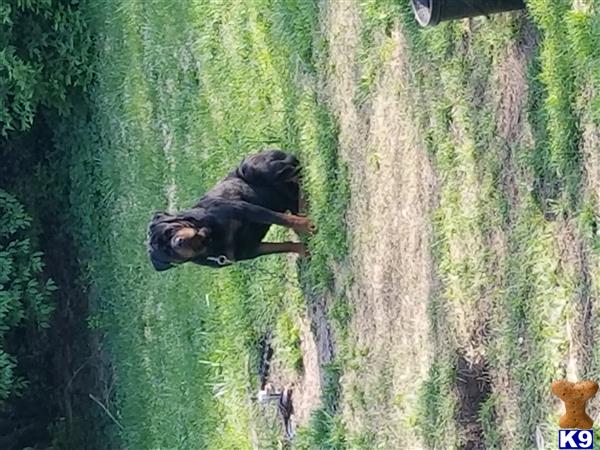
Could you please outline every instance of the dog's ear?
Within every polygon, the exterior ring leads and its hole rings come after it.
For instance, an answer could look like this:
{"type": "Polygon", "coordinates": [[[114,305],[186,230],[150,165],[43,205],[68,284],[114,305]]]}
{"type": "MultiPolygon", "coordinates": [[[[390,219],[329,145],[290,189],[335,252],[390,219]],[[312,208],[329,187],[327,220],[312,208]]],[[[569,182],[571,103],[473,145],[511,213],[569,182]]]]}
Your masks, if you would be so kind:
{"type": "Polygon", "coordinates": [[[196,231],[197,236],[198,236],[204,239],[209,238],[211,229],[205,226],[197,230],[196,231]]]}
{"type": "Polygon", "coordinates": [[[177,217],[161,211],[154,214],[148,227],[148,241],[147,241],[149,256],[153,268],[157,271],[164,271],[174,267],[174,264],[168,261],[168,256],[161,250],[161,244],[165,231],[169,226],[169,222],[170,222],[177,217]]]}
{"type": "Polygon", "coordinates": [[[167,213],[160,211],[154,214],[151,220],[151,224],[155,224],[167,221],[175,217],[167,213]]]}
{"type": "Polygon", "coordinates": [[[170,263],[157,258],[153,255],[151,253],[150,258],[151,262],[155,270],[160,272],[165,271],[174,267],[174,265],[170,263]]]}

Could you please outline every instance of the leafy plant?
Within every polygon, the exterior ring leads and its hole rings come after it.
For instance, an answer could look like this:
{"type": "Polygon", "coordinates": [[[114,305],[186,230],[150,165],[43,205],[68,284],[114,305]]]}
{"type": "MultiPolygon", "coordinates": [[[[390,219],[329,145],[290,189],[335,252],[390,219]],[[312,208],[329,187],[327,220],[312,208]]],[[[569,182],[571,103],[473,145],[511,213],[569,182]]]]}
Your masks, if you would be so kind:
{"type": "Polygon", "coordinates": [[[79,2],[68,0],[11,0],[0,5],[0,132],[4,137],[11,131],[25,131],[29,129],[40,106],[51,108],[63,116],[70,112],[71,106],[68,95],[73,88],[83,88],[89,84],[92,78],[93,71],[89,63],[93,45],[92,38],[85,19],[79,9],[79,2]]]}
{"type": "Polygon", "coordinates": [[[50,302],[50,294],[57,288],[51,279],[45,280],[40,276],[43,270],[42,253],[33,250],[30,239],[24,234],[31,224],[31,219],[26,213],[23,206],[16,198],[5,191],[0,189],[0,385],[0,402],[5,400],[12,394],[20,394],[26,385],[25,381],[14,374],[18,361],[15,355],[9,354],[7,342],[10,336],[17,328],[31,325],[47,329],[53,306],[50,302]]]}

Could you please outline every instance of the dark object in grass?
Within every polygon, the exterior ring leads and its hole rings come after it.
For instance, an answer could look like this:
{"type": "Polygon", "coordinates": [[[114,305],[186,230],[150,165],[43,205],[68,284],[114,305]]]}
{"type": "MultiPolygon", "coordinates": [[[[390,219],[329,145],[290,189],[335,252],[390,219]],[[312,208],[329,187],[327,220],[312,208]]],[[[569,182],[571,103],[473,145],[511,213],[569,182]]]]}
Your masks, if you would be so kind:
{"type": "Polygon", "coordinates": [[[272,402],[276,402],[278,413],[283,422],[285,436],[288,441],[292,440],[294,436],[294,427],[292,421],[292,417],[294,413],[293,399],[292,401],[293,390],[290,386],[286,387],[278,393],[271,384],[267,383],[259,392],[257,396],[253,398],[263,405],[272,402]]]}
{"type": "Polygon", "coordinates": [[[270,366],[272,357],[274,352],[271,343],[272,336],[270,332],[269,332],[260,339],[259,344],[260,349],[259,350],[260,359],[259,366],[259,382],[261,390],[265,390],[268,380],[270,373],[270,366]]]}
{"type": "Polygon", "coordinates": [[[284,429],[286,437],[289,440],[293,439],[294,435],[294,431],[292,422],[291,418],[294,413],[294,409],[292,399],[293,390],[289,388],[285,388],[282,392],[278,401],[278,411],[283,421],[284,429]]]}
{"type": "Polygon", "coordinates": [[[315,229],[309,218],[298,216],[300,208],[299,162],[293,155],[277,150],[266,150],[248,157],[212,189],[204,195],[194,207],[178,214],[156,213],[149,224],[148,235],[149,256],[155,270],[163,271],[185,262],[190,262],[215,268],[227,266],[237,261],[252,259],[267,254],[292,252],[306,257],[306,250],[303,244],[298,242],[271,243],[262,241],[272,224],[288,227],[299,233],[312,233],[315,229]]]}
{"type": "Polygon", "coordinates": [[[434,26],[443,21],[459,19],[516,10],[525,8],[525,4],[523,0],[411,0],[413,10],[418,23],[422,26],[434,26]]]}

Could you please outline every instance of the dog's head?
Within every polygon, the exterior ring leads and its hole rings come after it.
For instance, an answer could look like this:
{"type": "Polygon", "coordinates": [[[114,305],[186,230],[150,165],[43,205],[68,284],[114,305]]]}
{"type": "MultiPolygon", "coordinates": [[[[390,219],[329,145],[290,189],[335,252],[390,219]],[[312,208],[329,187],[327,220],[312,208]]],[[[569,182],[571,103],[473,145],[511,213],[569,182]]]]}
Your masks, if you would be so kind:
{"type": "Polygon", "coordinates": [[[155,270],[163,271],[190,260],[205,255],[210,238],[210,228],[195,220],[192,220],[184,215],[173,215],[159,211],[152,218],[148,228],[148,248],[150,260],[155,270]]]}

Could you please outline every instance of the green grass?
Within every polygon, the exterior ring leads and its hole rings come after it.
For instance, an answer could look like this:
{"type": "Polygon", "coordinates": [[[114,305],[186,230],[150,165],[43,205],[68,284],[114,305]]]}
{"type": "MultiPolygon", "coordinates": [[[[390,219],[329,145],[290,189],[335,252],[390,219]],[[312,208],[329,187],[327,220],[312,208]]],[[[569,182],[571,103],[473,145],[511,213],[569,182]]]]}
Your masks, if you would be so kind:
{"type": "MultiPolygon", "coordinates": [[[[399,20],[410,47],[412,86],[421,102],[416,109],[425,126],[427,147],[440,183],[439,204],[433,216],[436,271],[442,286],[439,295],[430,303],[431,339],[438,346],[428,380],[422,384],[420,410],[411,414],[421,431],[425,443],[430,447],[455,448],[465,439],[455,420],[459,407],[455,395],[457,355],[472,338],[471,329],[484,328],[487,335],[475,347],[489,365],[493,383],[507,376],[514,392],[495,392],[478,407],[483,438],[491,448],[529,448],[540,425],[546,439],[551,440],[556,414],[548,387],[551,380],[564,376],[567,339],[564,321],[573,317],[583,277],[571,263],[561,263],[561,217],[587,224],[588,239],[593,240],[595,200],[582,191],[582,156],[579,150],[581,127],[597,121],[597,62],[598,37],[593,24],[598,22],[598,12],[572,12],[568,2],[530,1],[529,6],[540,42],[527,69],[529,94],[524,115],[534,139],[509,142],[500,136],[496,106],[499,87],[494,77],[504,56],[505,47],[526,38],[527,20],[513,15],[475,20],[474,32],[457,21],[429,30],[418,29],[407,6],[391,2],[360,2],[362,24],[359,53],[359,92],[354,101],[361,104],[367,101],[394,44],[390,32],[399,20]],[[512,170],[517,190],[516,200],[500,185],[505,172],[507,147],[514,164],[512,170]],[[515,412],[521,424],[517,430],[510,429],[504,411],[515,412]],[[521,401],[509,398],[516,393],[522,394],[521,401]],[[592,97],[582,101],[584,92],[592,97]]],[[[321,414],[311,441],[315,447],[341,448],[361,443],[350,443],[353,430],[342,440],[336,431],[345,426],[337,414],[321,414]]],[[[341,362],[351,363],[352,344],[342,345],[341,362]]],[[[590,367],[580,367],[581,372],[593,376],[594,361],[590,367]]]]}
{"type": "MultiPolygon", "coordinates": [[[[98,83],[89,94],[95,121],[57,131],[60,144],[73,150],[70,165],[72,218],[94,312],[87,322],[103,339],[112,360],[117,387],[115,403],[108,405],[123,429],[116,430],[125,448],[252,448],[251,429],[259,429],[258,439],[266,446],[273,445],[274,434],[258,427],[261,420],[249,398],[257,384],[258,338],[268,330],[275,330],[277,345],[286,364],[300,370],[299,331],[294,319],[304,307],[302,285],[309,295],[322,293],[332,281],[331,264],[345,255],[346,247],[342,216],[348,197],[345,169],[337,159],[336,125],[318,98],[314,83],[318,49],[313,48],[317,8],[305,2],[264,2],[133,2],[105,1],[89,5],[89,14],[99,36],[98,83]],[[215,272],[187,266],[158,275],[149,266],[144,243],[147,223],[155,210],[165,209],[170,200],[175,209],[187,207],[245,156],[266,146],[276,146],[297,154],[304,167],[304,186],[310,200],[310,214],[320,231],[309,243],[313,261],[296,267],[280,257],[265,258],[215,272]]],[[[282,230],[273,230],[274,238],[285,237],[282,230]]]]}
{"type": "MultiPolygon", "coordinates": [[[[565,357],[568,345],[564,322],[576,314],[576,300],[584,276],[560,254],[562,218],[587,221],[598,213],[585,202],[592,201],[583,190],[583,165],[579,146],[582,128],[597,115],[597,59],[590,55],[599,49],[591,27],[599,15],[570,11],[571,2],[529,1],[529,11],[540,34],[540,48],[528,70],[529,97],[527,114],[535,142],[505,142],[499,135],[493,108],[496,87],[492,75],[506,45],[519,40],[526,25],[522,20],[498,17],[490,21],[477,20],[477,31],[467,32],[460,23],[444,24],[433,30],[418,30],[405,19],[415,68],[415,84],[422,91],[424,119],[428,129],[427,143],[441,183],[439,206],[435,214],[437,272],[443,287],[431,306],[433,340],[460,349],[471,337],[465,336],[462,323],[453,322],[457,310],[481,315],[488,332],[479,348],[489,364],[492,377],[507,373],[514,392],[496,392],[480,406],[479,414],[484,437],[490,448],[530,448],[539,425],[547,441],[554,439],[556,414],[549,386],[551,381],[565,376],[565,357]],[[501,187],[504,146],[510,147],[515,161],[514,173],[519,192],[516,204],[501,187]],[[496,415],[501,402],[518,416],[519,429],[504,429],[507,417],[496,415]],[[491,237],[502,236],[507,246],[505,250],[492,246],[491,237]],[[588,103],[580,101],[590,83],[594,87],[588,103]],[[510,395],[522,394],[515,406],[510,395]],[[477,93],[477,85],[485,87],[477,93]]],[[[452,368],[457,363],[447,349],[439,354],[421,394],[422,412],[421,430],[428,445],[448,448],[460,442],[460,434],[452,441],[456,407],[453,375],[440,379],[440,367],[452,368]]],[[[580,371],[590,377],[598,374],[590,367],[579,367],[580,371]]]]}
{"type": "MultiPolygon", "coordinates": [[[[301,339],[299,325],[294,321],[295,317],[290,314],[289,311],[285,311],[276,319],[275,331],[276,347],[279,351],[278,358],[280,358],[287,368],[297,372],[301,372],[303,368],[302,352],[300,347],[301,339]]],[[[301,300],[298,304],[302,305],[301,300]]]]}
{"type": "Polygon", "coordinates": [[[298,431],[298,438],[295,444],[296,448],[304,450],[317,448],[331,450],[341,450],[347,448],[348,442],[348,433],[342,418],[338,415],[339,399],[341,391],[340,378],[343,368],[342,364],[336,363],[332,363],[324,367],[325,377],[325,385],[323,390],[321,399],[322,405],[313,412],[309,426],[298,431]]]}
{"type": "MultiPolygon", "coordinates": [[[[103,1],[87,5],[98,39],[97,83],[88,90],[94,120],[79,117],[71,126],[56,130],[58,145],[69,149],[70,215],[93,312],[87,323],[103,340],[113,364],[117,396],[108,405],[123,429],[114,428],[124,448],[251,448],[257,439],[262,449],[278,445],[249,397],[256,387],[257,341],[264,332],[274,330],[277,349],[288,369],[301,370],[300,333],[296,320],[313,297],[332,288],[334,265],[344,259],[349,247],[343,222],[351,191],[345,164],[338,155],[338,130],[318,88],[328,50],[319,34],[319,8],[314,2],[264,0],[223,2],[103,1]],[[144,245],[147,222],[156,209],[188,207],[244,156],[264,146],[277,146],[295,153],[302,161],[311,214],[320,231],[310,241],[311,263],[290,264],[280,257],[264,258],[215,272],[186,266],[159,275],[151,270],[144,245]]],[[[406,1],[360,1],[361,19],[357,105],[367,104],[395,45],[392,30],[402,31],[410,53],[410,86],[419,102],[412,106],[425,134],[423,138],[438,181],[437,203],[433,216],[435,274],[440,288],[429,304],[430,334],[435,350],[427,378],[422,381],[417,411],[408,411],[409,425],[417,428],[429,448],[459,448],[466,438],[456,419],[462,404],[456,397],[458,355],[469,349],[487,362],[494,391],[478,408],[478,422],[488,448],[531,448],[538,426],[548,442],[555,442],[556,412],[549,388],[551,380],[564,376],[568,342],[564,324],[579,314],[578,296],[583,292],[598,293],[599,248],[596,228],[599,201],[584,182],[584,158],[580,145],[585,127],[600,127],[600,13],[595,6],[575,12],[567,0],[530,0],[527,7],[539,40],[527,68],[528,93],[523,126],[532,136],[509,141],[501,136],[496,106],[501,89],[495,77],[509,47],[526,38],[529,20],[515,15],[475,19],[470,29],[461,21],[421,31],[415,24],[406,1]],[[578,265],[564,256],[564,228],[568,225],[590,253],[583,263],[591,278],[585,281],[578,265]],[[502,183],[509,170],[515,195],[502,183]]],[[[359,351],[348,331],[353,309],[345,297],[336,292],[329,313],[337,340],[337,359],[328,367],[322,405],[296,441],[299,448],[370,448],[378,436],[349,429],[340,411],[347,396],[388,405],[391,373],[383,372],[373,400],[365,398],[365,391],[343,392],[340,379],[359,351]]],[[[597,378],[600,353],[593,351],[580,373],[597,378]]],[[[273,230],[273,238],[285,237],[283,230],[273,230]]]]}

